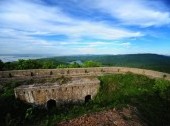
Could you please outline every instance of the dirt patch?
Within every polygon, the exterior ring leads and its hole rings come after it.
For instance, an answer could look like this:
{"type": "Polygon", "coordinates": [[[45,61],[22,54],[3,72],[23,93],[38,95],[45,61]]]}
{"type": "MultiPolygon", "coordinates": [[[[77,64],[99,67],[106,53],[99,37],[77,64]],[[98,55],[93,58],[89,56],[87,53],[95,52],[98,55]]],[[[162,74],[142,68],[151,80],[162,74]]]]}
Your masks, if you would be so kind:
{"type": "Polygon", "coordinates": [[[146,124],[142,122],[138,116],[137,117],[137,112],[135,108],[133,107],[126,107],[128,108],[124,108],[121,110],[112,109],[100,112],[84,115],[80,117],[67,121],[62,122],[58,124],[55,125],[60,126],[146,126],[146,124]]]}

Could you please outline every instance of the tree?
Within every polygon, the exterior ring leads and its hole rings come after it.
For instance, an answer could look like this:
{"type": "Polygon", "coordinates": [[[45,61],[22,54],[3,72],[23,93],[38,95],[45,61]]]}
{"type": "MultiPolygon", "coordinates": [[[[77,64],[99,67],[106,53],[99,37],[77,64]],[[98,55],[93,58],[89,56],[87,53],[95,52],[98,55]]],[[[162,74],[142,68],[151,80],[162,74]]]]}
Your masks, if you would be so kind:
{"type": "Polygon", "coordinates": [[[42,68],[45,69],[51,69],[56,67],[57,66],[53,63],[55,62],[49,61],[45,61],[44,63],[43,61],[43,65],[42,68]]]}
{"type": "Polygon", "coordinates": [[[68,66],[63,64],[61,64],[56,67],[58,68],[68,68],[68,66]]]}
{"type": "Polygon", "coordinates": [[[39,62],[38,61],[29,59],[30,60],[26,60],[20,59],[22,60],[18,60],[17,67],[17,69],[37,69],[42,68],[42,64],[39,62]]]}
{"type": "Polygon", "coordinates": [[[77,68],[81,67],[78,63],[74,62],[74,63],[69,64],[69,68],[77,68]]]}
{"type": "Polygon", "coordinates": [[[83,67],[98,67],[102,66],[101,63],[90,60],[91,61],[88,61],[84,62],[83,67]]]}
{"type": "Polygon", "coordinates": [[[11,70],[16,69],[17,65],[17,63],[15,62],[8,62],[4,63],[3,71],[4,70],[11,70]]]}
{"type": "Polygon", "coordinates": [[[0,70],[3,70],[4,64],[0,59],[0,70]]]}

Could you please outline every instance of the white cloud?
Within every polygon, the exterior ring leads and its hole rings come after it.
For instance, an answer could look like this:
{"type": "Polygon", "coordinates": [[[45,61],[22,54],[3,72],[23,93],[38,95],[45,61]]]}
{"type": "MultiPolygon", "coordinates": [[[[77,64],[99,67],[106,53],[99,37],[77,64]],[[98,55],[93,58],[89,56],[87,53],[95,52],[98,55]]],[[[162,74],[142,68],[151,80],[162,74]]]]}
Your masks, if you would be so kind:
{"type": "Polygon", "coordinates": [[[76,51],[80,54],[91,54],[94,53],[92,54],[96,53],[96,49],[91,47],[82,47],[78,48],[75,48],[76,51]]]}
{"type": "Polygon", "coordinates": [[[170,23],[170,14],[166,9],[166,7],[163,8],[163,4],[162,3],[157,1],[139,0],[98,0],[94,0],[93,2],[89,0],[88,2],[92,4],[88,4],[93,6],[91,7],[97,9],[98,9],[103,12],[110,14],[113,17],[117,19],[122,23],[126,25],[135,25],[144,27],[153,26],[157,26],[166,25],[170,23]],[[160,7],[161,5],[162,7],[162,8],[160,7]]]}
{"type": "Polygon", "coordinates": [[[74,18],[64,13],[60,8],[56,7],[52,7],[46,6],[42,4],[38,4],[33,2],[25,1],[14,0],[5,1],[1,2],[0,11],[0,23],[1,27],[0,34],[0,53],[8,53],[15,52],[16,49],[21,52],[26,53],[33,52],[35,53],[46,52],[49,47],[49,52],[53,53],[57,52],[68,53],[72,53],[71,51],[79,53],[86,50],[87,48],[87,52],[94,52],[96,46],[105,46],[109,44],[105,42],[90,42],[89,44],[81,43],[82,37],[89,37],[97,39],[114,40],[125,38],[141,37],[144,33],[129,30],[117,27],[112,27],[100,22],[86,21],[74,18]],[[53,41],[46,41],[41,38],[37,38],[32,35],[52,35],[54,34],[65,35],[69,37],[69,40],[63,42],[53,41]],[[72,46],[82,46],[76,49],[72,46]],[[68,45],[71,46],[68,52],[68,45]],[[3,50],[8,50],[8,52],[6,51],[3,52],[3,50]]]}
{"type": "Polygon", "coordinates": [[[119,44],[122,46],[124,46],[128,47],[132,44],[129,42],[124,42],[119,44]]]}
{"type": "Polygon", "coordinates": [[[97,47],[100,46],[98,47],[103,46],[107,46],[113,43],[107,42],[90,42],[92,43],[88,43],[87,46],[90,47],[97,47]]]}
{"type": "Polygon", "coordinates": [[[29,31],[31,31],[26,34],[39,34],[43,33],[48,34],[46,33],[53,34],[65,34],[68,36],[72,37],[91,36],[100,38],[115,39],[130,37],[137,37],[143,35],[139,32],[135,32],[119,28],[114,27],[110,27],[104,24],[95,22],[85,21],[75,19],[70,17],[62,12],[60,8],[54,7],[50,7],[24,1],[16,1],[16,0],[12,2],[14,3],[7,2],[6,5],[0,7],[1,14],[0,17],[0,22],[3,27],[20,29],[22,30],[29,31]]]}

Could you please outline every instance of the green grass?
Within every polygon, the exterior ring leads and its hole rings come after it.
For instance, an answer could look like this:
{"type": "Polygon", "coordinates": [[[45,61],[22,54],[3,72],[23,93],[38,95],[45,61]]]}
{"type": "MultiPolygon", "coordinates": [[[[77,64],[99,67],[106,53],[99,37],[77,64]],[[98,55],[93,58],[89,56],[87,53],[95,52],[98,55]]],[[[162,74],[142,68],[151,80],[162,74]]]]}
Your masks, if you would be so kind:
{"type": "Polygon", "coordinates": [[[170,107],[169,109],[170,103],[170,82],[162,79],[156,79],[158,80],[147,78],[149,77],[139,75],[135,75],[130,73],[123,75],[117,74],[119,75],[108,75],[100,77],[101,83],[101,87],[99,92],[95,100],[96,104],[99,104],[101,108],[102,107],[109,107],[107,106],[113,107],[117,107],[119,108],[128,104],[135,106],[139,110],[141,118],[149,125],[155,126],[156,125],[160,126],[161,125],[170,125],[170,107]]]}
{"type": "Polygon", "coordinates": [[[27,105],[15,100],[11,89],[18,85],[17,82],[5,87],[3,92],[1,92],[0,101],[0,107],[1,117],[0,124],[8,123],[8,125],[12,125],[16,124],[21,125],[21,124],[28,125],[45,125],[47,126],[54,125],[58,122],[71,119],[79,116],[85,114],[105,110],[110,108],[114,108],[120,109],[125,106],[130,105],[134,106],[138,109],[140,118],[144,121],[149,125],[154,126],[163,126],[170,125],[170,107],[169,109],[170,103],[170,81],[162,79],[151,79],[145,76],[130,73],[125,74],[106,75],[99,77],[101,82],[101,86],[97,95],[94,100],[89,102],[85,104],[69,105],[62,106],[58,108],[51,112],[48,112],[44,109],[39,109],[30,107],[32,106],[27,105]]]}
{"type": "Polygon", "coordinates": [[[115,75],[109,75],[103,76],[99,78],[101,81],[101,87],[99,92],[95,100],[98,103],[104,106],[110,104],[124,104],[128,103],[131,97],[136,97],[143,94],[144,93],[152,93],[152,91],[151,89],[154,83],[154,80],[152,79],[147,78],[146,76],[136,75],[130,73],[123,75],[119,74],[115,75]]]}

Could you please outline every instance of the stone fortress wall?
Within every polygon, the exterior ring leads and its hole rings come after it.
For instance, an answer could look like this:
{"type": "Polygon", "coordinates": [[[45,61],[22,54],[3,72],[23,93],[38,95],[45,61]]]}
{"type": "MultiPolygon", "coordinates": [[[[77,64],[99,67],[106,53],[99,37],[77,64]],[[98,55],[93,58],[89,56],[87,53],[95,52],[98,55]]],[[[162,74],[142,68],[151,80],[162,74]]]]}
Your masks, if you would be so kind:
{"type": "Polygon", "coordinates": [[[98,91],[100,86],[100,81],[96,78],[88,78],[90,77],[83,78],[79,77],[81,78],[70,78],[69,81],[62,84],[58,84],[57,82],[53,83],[39,84],[26,85],[22,85],[14,89],[15,93],[15,97],[25,102],[30,103],[34,105],[45,105],[49,102],[47,101],[53,100],[55,101],[57,105],[64,104],[72,102],[73,103],[79,102],[83,102],[94,98],[98,91]]]}
{"type": "Polygon", "coordinates": [[[49,69],[42,69],[24,70],[20,70],[4,71],[0,71],[0,79],[5,78],[15,78],[38,77],[45,77],[52,76],[50,77],[68,76],[98,76],[109,73],[121,73],[132,72],[132,73],[145,75],[149,77],[158,78],[164,78],[168,80],[170,80],[170,74],[161,72],[159,72],[151,70],[141,69],[136,68],[118,67],[95,67],[91,68],[67,68],[49,69]]]}
{"type": "Polygon", "coordinates": [[[14,89],[16,98],[17,98],[28,103],[30,103],[36,105],[45,105],[48,107],[52,103],[57,104],[61,104],[69,102],[72,102],[85,101],[89,99],[93,99],[95,95],[96,95],[98,91],[100,86],[100,81],[95,77],[100,76],[106,74],[111,74],[124,73],[131,72],[137,74],[145,75],[152,78],[163,78],[169,80],[170,80],[170,74],[149,70],[135,68],[117,67],[96,67],[94,68],[71,68],[49,69],[45,69],[23,70],[1,71],[0,72],[0,84],[4,80],[8,81],[9,80],[31,79],[52,78],[61,78],[63,77],[70,78],[70,80],[63,84],[59,84],[58,82],[50,83],[43,83],[26,85],[22,85],[14,89]]]}

